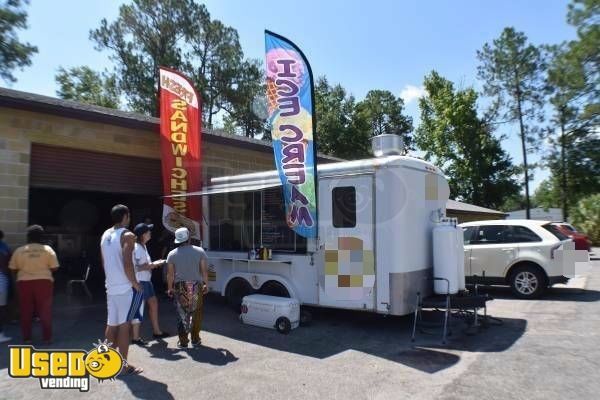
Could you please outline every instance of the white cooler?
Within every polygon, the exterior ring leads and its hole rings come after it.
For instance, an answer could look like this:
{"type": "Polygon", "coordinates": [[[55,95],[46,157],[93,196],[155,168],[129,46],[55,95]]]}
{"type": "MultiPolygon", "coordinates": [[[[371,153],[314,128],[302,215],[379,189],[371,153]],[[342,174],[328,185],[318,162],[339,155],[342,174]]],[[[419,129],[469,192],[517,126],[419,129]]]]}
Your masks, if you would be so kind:
{"type": "Polygon", "coordinates": [[[240,318],[243,323],[268,328],[275,329],[279,332],[285,334],[289,333],[291,329],[295,329],[299,326],[300,316],[300,305],[298,299],[271,296],[256,294],[243,297],[240,318]]]}

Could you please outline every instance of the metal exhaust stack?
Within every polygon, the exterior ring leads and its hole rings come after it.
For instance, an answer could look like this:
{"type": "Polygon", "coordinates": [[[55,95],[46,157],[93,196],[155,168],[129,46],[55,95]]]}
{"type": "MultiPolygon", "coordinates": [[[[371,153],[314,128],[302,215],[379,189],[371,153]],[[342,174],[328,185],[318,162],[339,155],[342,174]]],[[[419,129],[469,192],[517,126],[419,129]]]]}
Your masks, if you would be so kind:
{"type": "Polygon", "coordinates": [[[372,137],[371,140],[372,151],[375,157],[380,157],[392,155],[403,155],[403,140],[401,136],[394,134],[382,134],[377,136],[372,137]]]}

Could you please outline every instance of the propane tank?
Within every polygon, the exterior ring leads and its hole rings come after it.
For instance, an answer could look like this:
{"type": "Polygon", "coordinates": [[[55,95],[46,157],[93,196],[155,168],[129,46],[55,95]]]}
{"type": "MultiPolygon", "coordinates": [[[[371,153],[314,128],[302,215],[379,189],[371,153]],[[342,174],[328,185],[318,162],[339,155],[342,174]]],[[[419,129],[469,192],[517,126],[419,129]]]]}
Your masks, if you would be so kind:
{"type": "Polygon", "coordinates": [[[434,277],[448,279],[449,287],[447,281],[434,280],[434,292],[437,294],[455,294],[459,291],[458,261],[459,259],[457,241],[457,228],[455,222],[449,219],[442,219],[433,230],[433,257],[434,277]]]}
{"type": "Polygon", "coordinates": [[[457,265],[458,273],[458,290],[462,291],[466,290],[465,274],[465,270],[464,266],[465,262],[464,251],[464,235],[463,231],[461,227],[456,226],[457,240],[457,249],[458,261],[457,265]]]}

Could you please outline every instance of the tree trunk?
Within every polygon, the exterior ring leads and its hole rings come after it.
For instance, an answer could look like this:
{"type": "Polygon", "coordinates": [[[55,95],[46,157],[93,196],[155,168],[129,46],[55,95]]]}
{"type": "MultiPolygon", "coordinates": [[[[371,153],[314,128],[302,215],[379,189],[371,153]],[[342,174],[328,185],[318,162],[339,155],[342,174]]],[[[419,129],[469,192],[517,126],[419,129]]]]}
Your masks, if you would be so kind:
{"type": "Polygon", "coordinates": [[[563,220],[567,222],[568,213],[567,206],[567,184],[566,161],[566,157],[565,128],[565,124],[564,119],[561,115],[561,203],[563,214],[563,220]]]}
{"type": "Polygon", "coordinates": [[[156,95],[154,99],[152,100],[154,104],[154,110],[155,114],[152,116],[160,118],[160,72],[155,62],[154,64],[154,84],[156,88],[156,95]]]}
{"type": "Polygon", "coordinates": [[[520,89],[517,85],[516,97],[517,95],[517,108],[519,120],[520,129],[520,133],[522,148],[523,155],[524,175],[525,191],[526,203],[526,219],[530,219],[530,204],[529,183],[528,168],[527,157],[526,136],[525,127],[523,121],[523,117],[521,101],[521,94],[520,89]]]}
{"type": "Polygon", "coordinates": [[[213,96],[211,96],[209,101],[208,110],[208,120],[207,127],[212,130],[213,126],[212,127],[212,122],[213,112],[212,114],[214,100],[213,96]]]}

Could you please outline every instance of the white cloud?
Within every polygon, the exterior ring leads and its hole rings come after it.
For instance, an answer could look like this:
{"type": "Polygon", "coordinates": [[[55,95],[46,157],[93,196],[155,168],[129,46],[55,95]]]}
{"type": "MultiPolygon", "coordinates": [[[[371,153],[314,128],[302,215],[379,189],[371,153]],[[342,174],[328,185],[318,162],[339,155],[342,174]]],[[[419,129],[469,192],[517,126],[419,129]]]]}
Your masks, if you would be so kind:
{"type": "Polygon", "coordinates": [[[419,87],[412,85],[406,85],[400,93],[400,97],[404,100],[405,104],[408,104],[418,99],[426,94],[425,87],[419,87]]]}

